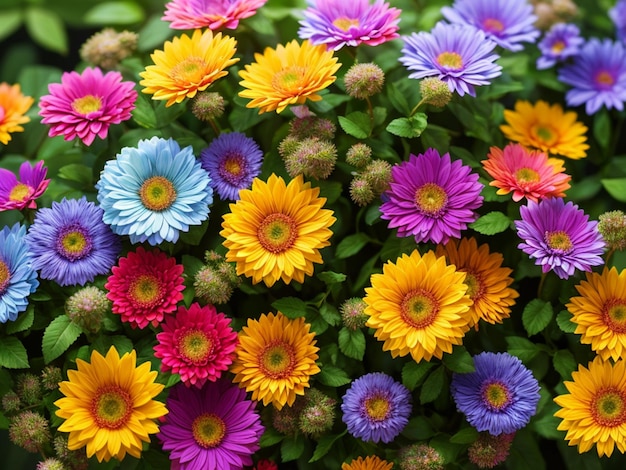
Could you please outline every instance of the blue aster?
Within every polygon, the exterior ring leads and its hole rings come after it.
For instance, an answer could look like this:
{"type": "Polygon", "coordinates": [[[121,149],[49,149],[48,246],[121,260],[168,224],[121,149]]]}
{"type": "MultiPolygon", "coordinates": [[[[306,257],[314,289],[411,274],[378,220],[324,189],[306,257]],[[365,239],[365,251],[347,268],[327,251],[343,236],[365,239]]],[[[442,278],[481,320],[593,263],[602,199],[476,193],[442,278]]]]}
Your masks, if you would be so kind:
{"type": "Polygon", "coordinates": [[[611,19],[616,29],[616,34],[617,38],[623,42],[626,42],[626,0],[618,0],[616,4],[608,12],[611,19]]]}
{"type": "Polygon", "coordinates": [[[124,147],[115,159],[107,162],[96,185],[98,192],[97,198],[104,211],[104,222],[110,225],[113,231],[120,235],[129,235],[132,244],[146,242],[156,246],[164,241],[174,242],[178,240],[180,232],[187,232],[190,225],[199,225],[208,218],[209,206],[213,201],[213,191],[210,185],[210,177],[193,154],[191,146],[181,149],[178,143],[172,139],[154,137],[149,140],[141,140],[136,148],[124,147]]]}
{"type": "Polygon", "coordinates": [[[580,35],[580,30],[576,25],[564,23],[555,23],[545,35],[543,39],[537,44],[542,54],[537,60],[536,65],[538,69],[546,69],[552,67],[558,62],[562,62],[569,58],[578,54],[580,48],[585,41],[580,35]]]}

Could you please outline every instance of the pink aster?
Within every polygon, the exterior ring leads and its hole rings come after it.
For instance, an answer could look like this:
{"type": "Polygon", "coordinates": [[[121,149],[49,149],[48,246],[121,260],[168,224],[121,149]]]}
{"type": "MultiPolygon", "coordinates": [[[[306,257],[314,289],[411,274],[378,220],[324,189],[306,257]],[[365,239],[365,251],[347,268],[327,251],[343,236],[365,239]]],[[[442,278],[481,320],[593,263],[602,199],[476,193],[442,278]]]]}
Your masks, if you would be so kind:
{"type": "Polygon", "coordinates": [[[117,124],[130,119],[137,95],[134,89],[135,83],[128,81],[122,81],[122,74],[116,71],[110,71],[103,75],[102,71],[97,68],[87,68],[80,74],[74,71],[63,73],[60,83],[49,84],[49,95],[42,96],[40,100],[40,114],[43,118],[41,122],[50,125],[49,136],[63,135],[65,140],[72,140],[77,137],[86,145],[91,145],[97,135],[101,139],[106,139],[110,125],[117,124]]]}
{"type": "Polygon", "coordinates": [[[230,29],[237,29],[240,20],[253,16],[258,8],[264,5],[267,0],[174,0],[166,4],[166,10],[162,20],[171,22],[170,28],[180,30],[208,28],[212,30],[217,30],[221,28],[230,29]]]}
{"type": "Polygon", "coordinates": [[[50,180],[45,178],[48,170],[43,166],[44,162],[40,161],[33,166],[28,162],[24,162],[20,165],[19,174],[19,179],[11,172],[5,169],[0,169],[0,211],[16,209],[21,210],[26,208],[35,210],[37,206],[35,200],[41,196],[47,188],[50,180]]]}
{"type": "Polygon", "coordinates": [[[223,313],[218,313],[213,304],[202,307],[197,303],[193,303],[188,309],[183,306],[179,307],[175,316],[169,316],[161,326],[163,331],[157,334],[158,345],[154,346],[155,356],[162,360],[161,370],[179,374],[183,383],[188,386],[193,385],[200,388],[208,381],[215,382],[233,361],[236,346],[238,342],[238,336],[231,326],[231,320],[223,313]]]}

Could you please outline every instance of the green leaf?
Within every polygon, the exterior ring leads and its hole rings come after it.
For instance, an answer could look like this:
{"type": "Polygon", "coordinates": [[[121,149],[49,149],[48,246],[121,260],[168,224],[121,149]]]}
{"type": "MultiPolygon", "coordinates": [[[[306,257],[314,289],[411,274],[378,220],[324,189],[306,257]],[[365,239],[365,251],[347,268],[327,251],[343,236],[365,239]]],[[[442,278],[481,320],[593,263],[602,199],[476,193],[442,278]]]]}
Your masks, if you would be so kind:
{"type": "Polygon", "coordinates": [[[311,463],[317,461],[323,457],[329,452],[333,445],[337,440],[341,438],[347,433],[347,429],[340,434],[334,435],[325,435],[320,438],[317,445],[312,457],[308,462],[311,463]]]}
{"type": "Polygon", "coordinates": [[[476,371],[472,357],[464,346],[454,346],[453,350],[451,354],[445,354],[442,361],[444,365],[454,372],[461,373],[467,373],[476,371]]]}
{"type": "Polygon", "coordinates": [[[425,417],[421,416],[417,416],[409,420],[409,421],[402,431],[401,434],[405,437],[413,441],[420,441],[428,439],[432,437],[435,433],[431,424],[425,417]]]}
{"type": "Polygon", "coordinates": [[[162,15],[153,15],[138,32],[138,36],[137,49],[142,52],[150,51],[156,48],[162,47],[164,42],[171,37],[173,32],[168,23],[160,19],[162,15]]]}
{"type": "Polygon", "coordinates": [[[336,257],[340,259],[347,258],[357,253],[370,241],[370,237],[366,233],[359,232],[348,236],[341,240],[337,246],[336,251],[336,257]]]}
{"type": "Polygon", "coordinates": [[[157,128],[157,119],[152,100],[143,93],[139,93],[135,102],[135,109],[131,112],[133,121],[144,128],[152,129],[157,128]]]}
{"type": "Polygon", "coordinates": [[[537,470],[545,470],[546,466],[544,458],[538,443],[539,441],[530,429],[525,428],[516,432],[514,444],[510,447],[510,453],[506,467],[510,470],[526,470],[530,469],[537,470]]]}
{"type": "Polygon", "coordinates": [[[339,116],[338,119],[340,125],[346,134],[350,135],[358,139],[365,139],[370,135],[372,128],[372,123],[370,117],[364,112],[357,111],[351,113],[346,116],[339,116]]]}
{"type": "Polygon", "coordinates": [[[435,365],[434,363],[422,361],[418,363],[412,361],[405,364],[402,369],[402,383],[412,392],[421,383],[428,373],[435,365]]]}
{"type": "Polygon", "coordinates": [[[420,403],[425,404],[434,401],[441,393],[444,388],[445,378],[445,367],[440,366],[430,374],[422,386],[420,393],[420,403]]]}
{"type": "Polygon", "coordinates": [[[577,324],[571,321],[572,315],[566,310],[562,310],[557,314],[556,318],[556,322],[559,327],[563,332],[568,333],[574,333],[577,327],[577,324]]]}
{"type": "Polygon", "coordinates": [[[65,352],[76,340],[81,335],[82,331],[80,327],[72,322],[66,315],[60,315],[50,322],[50,324],[45,329],[42,341],[42,349],[45,363],[47,364],[65,352]]]}
{"type": "Polygon", "coordinates": [[[272,303],[272,307],[273,307],[283,313],[286,317],[294,319],[294,318],[303,317],[306,315],[307,304],[299,298],[293,297],[284,297],[277,300],[272,303]]]}
{"type": "Polygon", "coordinates": [[[301,456],[304,451],[305,445],[304,439],[300,436],[288,436],[281,442],[281,462],[285,462],[292,461],[297,459],[301,456]]]}
{"type": "Polygon", "coordinates": [[[34,305],[29,305],[27,309],[24,313],[20,313],[15,321],[8,323],[6,330],[7,334],[13,334],[19,332],[24,331],[28,329],[33,325],[34,319],[34,305]]]}
{"type": "Polygon", "coordinates": [[[411,138],[418,138],[426,128],[428,124],[426,114],[422,113],[418,113],[408,118],[396,118],[389,123],[386,130],[390,133],[400,137],[411,138]]]}
{"type": "Polygon", "coordinates": [[[558,350],[554,355],[553,360],[553,364],[555,369],[561,376],[565,380],[571,380],[571,373],[578,368],[578,364],[573,355],[570,351],[566,350],[558,350]]]}
{"type": "Polygon", "coordinates": [[[366,339],[361,329],[353,330],[344,327],[339,331],[338,338],[339,349],[348,357],[361,361],[363,360],[366,347],[366,339]]]}
{"type": "Polygon", "coordinates": [[[259,443],[261,448],[269,447],[283,440],[285,436],[277,431],[270,427],[266,427],[264,432],[261,437],[259,443]]]}
{"type": "Polygon", "coordinates": [[[537,345],[525,338],[512,336],[505,337],[508,347],[507,349],[510,354],[515,356],[524,362],[527,362],[533,359],[540,351],[537,345]]]}
{"type": "Polygon", "coordinates": [[[549,404],[544,410],[542,415],[531,421],[531,427],[538,435],[547,439],[557,439],[562,440],[565,435],[564,431],[558,431],[557,428],[561,421],[561,419],[553,415],[560,407],[555,404],[549,404]]]}
{"type": "Polygon", "coordinates": [[[351,379],[344,370],[334,366],[325,365],[321,368],[321,372],[315,377],[323,384],[332,387],[339,387],[347,384],[351,382],[351,379]]]}
{"type": "Polygon", "coordinates": [[[15,337],[9,336],[2,339],[2,347],[0,347],[0,366],[9,369],[22,369],[29,368],[28,356],[25,346],[15,337]]]}
{"type": "Polygon", "coordinates": [[[25,16],[25,23],[27,31],[34,41],[45,48],[63,54],[67,54],[68,50],[68,39],[63,20],[58,14],[51,10],[35,6],[31,6],[26,9],[25,16]]]}
{"type": "Polygon", "coordinates": [[[479,433],[475,428],[471,427],[467,427],[460,430],[450,438],[450,442],[458,444],[470,444],[476,441],[478,437],[479,433]]]}
{"type": "Polygon", "coordinates": [[[531,336],[540,332],[549,324],[553,316],[553,311],[551,303],[538,299],[533,299],[524,308],[522,316],[522,322],[529,336],[531,336]]]}
{"type": "Polygon", "coordinates": [[[404,115],[408,115],[410,112],[410,108],[407,100],[405,96],[394,82],[389,82],[386,86],[386,94],[391,103],[394,108],[404,115]]]}
{"type": "Polygon", "coordinates": [[[58,176],[64,179],[77,182],[84,186],[93,186],[92,178],[93,170],[85,165],[81,164],[70,164],[64,166],[59,169],[58,176]]]}
{"type": "Polygon", "coordinates": [[[470,228],[484,235],[492,235],[503,232],[509,228],[512,220],[503,213],[496,211],[492,211],[480,217],[474,222],[468,225],[470,228]]]}
{"type": "Polygon", "coordinates": [[[612,179],[601,179],[601,183],[605,190],[616,200],[622,202],[626,202],[626,178],[616,178],[612,179]]]}
{"type": "Polygon", "coordinates": [[[340,182],[336,181],[321,180],[315,182],[315,186],[320,187],[320,197],[326,198],[326,205],[334,203],[341,195],[343,190],[343,186],[340,182]]]}
{"type": "Polygon", "coordinates": [[[325,271],[318,274],[317,277],[325,283],[325,284],[330,285],[338,283],[341,283],[345,281],[347,277],[344,273],[338,273],[331,271],[325,271]]]}
{"type": "Polygon", "coordinates": [[[89,10],[84,17],[84,22],[91,25],[114,25],[112,24],[125,25],[143,22],[145,16],[143,10],[137,3],[128,1],[112,1],[98,4],[89,10]]]}
{"type": "Polygon", "coordinates": [[[335,306],[326,302],[324,302],[319,309],[320,316],[330,325],[335,326],[341,321],[341,316],[335,306]]]}
{"type": "Polygon", "coordinates": [[[606,109],[602,109],[601,111],[597,113],[594,117],[593,128],[593,134],[600,147],[604,149],[608,148],[611,138],[611,134],[612,124],[608,113],[606,109]]]}
{"type": "Polygon", "coordinates": [[[19,28],[22,23],[23,19],[22,11],[18,8],[5,10],[0,12],[0,40],[10,36],[19,28]]]}

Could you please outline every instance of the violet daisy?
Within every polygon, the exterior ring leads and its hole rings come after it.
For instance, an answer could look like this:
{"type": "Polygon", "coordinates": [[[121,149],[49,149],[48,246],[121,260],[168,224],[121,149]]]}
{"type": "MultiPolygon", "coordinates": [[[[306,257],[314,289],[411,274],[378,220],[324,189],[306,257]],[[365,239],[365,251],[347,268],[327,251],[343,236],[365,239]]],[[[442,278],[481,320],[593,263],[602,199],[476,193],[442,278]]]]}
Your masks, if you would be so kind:
{"type": "Polygon", "coordinates": [[[615,26],[617,39],[621,40],[622,42],[626,42],[626,0],[618,0],[614,7],[610,9],[608,13],[615,26]]]}
{"type": "Polygon", "coordinates": [[[254,15],[257,9],[264,5],[267,0],[172,0],[165,5],[166,9],[162,20],[171,22],[169,28],[181,30],[207,28],[212,30],[227,29],[237,29],[240,20],[254,15]]]}
{"type": "Polygon", "coordinates": [[[397,228],[399,237],[414,236],[417,243],[424,242],[445,243],[451,238],[461,238],[461,230],[465,230],[468,224],[474,222],[479,215],[474,211],[482,205],[483,199],[480,195],[483,185],[478,182],[479,174],[472,173],[470,167],[463,165],[460,160],[452,161],[448,153],[440,156],[437,150],[430,148],[424,154],[410,155],[409,160],[393,167],[389,190],[383,194],[383,203],[380,207],[381,218],[389,221],[389,229],[397,228]]]}
{"type": "Polygon", "coordinates": [[[239,190],[250,188],[252,182],[260,173],[263,160],[263,153],[256,141],[239,132],[221,134],[211,142],[208,148],[202,150],[200,157],[202,168],[208,172],[211,179],[210,185],[217,192],[221,199],[229,199],[235,201],[239,199],[239,190]]]}
{"type": "Polygon", "coordinates": [[[404,37],[403,55],[399,60],[411,73],[408,78],[420,79],[427,77],[436,77],[447,84],[451,92],[457,92],[461,97],[466,93],[475,97],[475,86],[486,85],[490,84],[490,80],[501,75],[502,67],[494,63],[500,56],[492,52],[496,46],[495,42],[488,40],[482,31],[467,25],[449,24],[438,22],[430,33],[426,32],[413,33],[409,36],[404,37]]]}
{"type": "Polygon", "coordinates": [[[264,429],[259,416],[255,410],[255,402],[246,399],[246,392],[226,379],[221,379],[216,382],[206,382],[202,388],[186,387],[182,384],[178,384],[170,389],[166,404],[169,411],[157,437],[162,441],[164,450],[169,451],[173,469],[182,470],[209,469],[231,470],[240,469],[253,464],[252,456],[260,447],[259,442],[264,429]]]}
{"type": "Polygon", "coordinates": [[[554,66],[557,62],[561,62],[578,54],[580,48],[585,41],[580,35],[580,30],[575,24],[555,23],[545,35],[542,40],[537,44],[542,54],[537,60],[536,65],[538,69],[546,69],[554,66]]]}
{"type": "Polygon", "coordinates": [[[364,375],[353,381],[350,387],[343,396],[341,407],[343,414],[342,418],[350,434],[365,441],[390,443],[405,428],[411,413],[411,394],[406,387],[389,376],[380,372],[375,372],[364,375]]]}
{"type": "Polygon", "coordinates": [[[458,410],[464,413],[469,423],[478,431],[486,431],[495,436],[512,433],[524,427],[535,413],[540,396],[539,392],[540,386],[530,370],[526,368],[518,358],[507,353],[482,352],[473,358],[476,371],[468,373],[453,373],[451,385],[451,392],[458,410]]]}
{"type": "Polygon", "coordinates": [[[541,265],[543,273],[553,270],[559,278],[565,279],[574,274],[576,269],[583,271],[591,271],[592,266],[602,265],[605,243],[597,227],[597,221],[588,221],[588,216],[571,201],[566,204],[563,199],[557,197],[543,200],[538,202],[528,201],[527,205],[520,207],[521,220],[516,220],[515,224],[518,235],[524,242],[520,243],[517,247],[536,260],[535,265],[541,265]]]}
{"type": "Polygon", "coordinates": [[[47,172],[47,168],[43,166],[44,162],[40,161],[33,166],[27,160],[20,165],[19,172],[19,181],[13,173],[5,169],[0,168],[0,211],[14,209],[21,210],[26,208],[35,210],[37,206],[35,200],[43,194],[49,185],[50,179],[45,179],[47,172]]]}

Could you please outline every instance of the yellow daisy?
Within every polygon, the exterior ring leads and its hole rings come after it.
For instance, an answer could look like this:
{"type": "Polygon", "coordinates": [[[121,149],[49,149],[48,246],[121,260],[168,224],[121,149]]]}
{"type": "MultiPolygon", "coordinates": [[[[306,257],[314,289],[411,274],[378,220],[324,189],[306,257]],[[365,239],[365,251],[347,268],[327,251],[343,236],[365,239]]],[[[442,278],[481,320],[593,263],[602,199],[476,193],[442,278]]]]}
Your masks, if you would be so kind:
{"type": "Polygon", "coordinates": [[[470,327],[476,325],[480,319],[492,324],[502,323],[503,319],[510,316],[511,306],[515,304],[515,300],[519,295],[517,291],[509,287],[513,283],[512,272],[510,268],[502,267],[503,257],[500,253],[490,253],[488,244],[483,244],[479,247],[475,238],[464,238],[459,241],[453,238],[445,245],[438,245],[436,249],[437,256],[445,256],[450,264],[455,265],[457,270],[467,273],[464,283],[468,286],[467,293],[474,304],[470,307],[470,327]]]}
{"type": "Polygon", "coordinates": [[[245,70],[238,71],[243,80],[239,84],[246,89],[240,92],[239,96],[253,100],[247,104],[247,108],[259,108],[259,114],[269,111],[282,112],[289,104],[303,104],[308,99],[319,102],[322,98],[317,92],[326,88],[336,80],[335,72],[342,66],[333,55],[333,50],[327,50],[326,45],[314,45],[307,40],[300,44],[294,40],[284,45],[278,45],[276,49],[266,48],[263,54],[255,53],[255,62],[245,66],[245,70]]]}
{"type": "Polygon", "coordinates": [[[276,313],[262,314],[258,321],[250,318],[239,334],[239,344],[236,350],[236,358],[230,370],[236,375],[233,381],[248,392],[252,392],[252,400],[262,401],[264,405],[273,404],[278,411],[285,405],[292,406],[297,395],[304,395],[305,388],[309,387],[309,377],[321,371],[315,362],[318,358],[315,333],[309,332],[310,326],[302,317],[295,319],[289,319],[280,312],[276,313]]]}
{"type": "Polygon", "coordinates": [[[121,358],[115,348],[111,347],[105,357],[93,350],[90,364],[77,358],[77,370],[68,370],[68,381],[61,382],[59,388],[64,396],[53,403],[59,408],[55,414],[65,420],[58,429],[63,432],[69,432],[68,447],[71,451],[86,447],[87,458],[95,455],[100,462],[115,458],[121,461],[127,453],[139,459],[144,442],[150,442],[149,434],[158,433],[158,427],[154,420],[164,416],[168,412],[164,404],[152,399],[163,390],[164,386],[155,382],[158,372],[150,370],[150,362],[145,362],[136,368],[136,352],[125,353],[121,358]]]}
{"type": "Polygon", "coordinates": [[[280,177],[272,174],[266,183],[256,177],[250,189],[241,190],[239,194],[240,198],[236,203],[230,204],[230,213],[224,215],[220,234],[225,238],[223,244],[229,250],[226,255],[226,261],[236,262],[237,275],[251,277],[254,284],[264,281],[269,288],[279,279],[287,283],[294,279],[302,284],[305,274],[311,276],[314,271],[313,263],[323,263],[319,250],[328,245],[332,233],[329,228],[334,222],[333,211],[322,208],[327,199],[318,197],[319,188],[314,188],[299,175],[288,184],[280,177]]]}
{"type": "Polygon", "coordinates": [[[571,111],[565,112],[559,104],[552,105],[539,99],[534,105],[527,101],[521,100],[516,102],[514,111],[510,110],[504,110],[504,117],[507,125],[499,126],[506,138],[510,140],[531,148],[572,159],[578,159],[586,157],[586,151],[590,146],[586,144],[587,138],[585,134],[588,130],[586,126],[577,120],[577,114],[571,111]]]}
{"type": "Polygon", "coordinates": [[[622,360],[617,361],[614,365],[610,362],[602,360],[601,356],[596,356],[594,360],[588,364],[588,369],[581,365],[572,374],[573,381],[564,382],[569,394],[557,396],[554,400],[561,408],[554,415],[563,420],[556,429],[567,431],[565,440],[569,441],[570,446],[578,445],[578,453],[588,452],[596,443],[598,455],[610,457],[615,447],[623,454],[626,449],[626,362],[622,360]]]}
{"type": "Polygon", "coordinates": [[[154,100],[167,100],[166,106],[170,106],[176,103],[180,103],[187,98],[193,98],[197,92],[206,90],[211,84],[228,73],[223,70],[240,60],[232,57],[236,51],[236,39],[220,33],[214,34],[209,28],[203,32],[197,28],[190,37],[185,34],[170,41],[166,41],[163,50],[155,50],[151,57],[155,65],[147,66],[145,71],[139,74],[143,79],[138,83],[145,87],[141,92],[152,95],[154,100]]]}
{"type": "Polygon", "coordinates": [[[619,273],[614,266],[610,270],[605,267],[602,274],[594,273],[586,273],[586,281],[582,281],[576,288],[580,296],[571,298],[566,307],[573,316],[571,321],[577,324],[575,334],[581,334],[581,343],[590,344],[592,349],[605,360],[609,359],[618,360],[626,355],[626,269],[619,273]]]}
{"type": "Polygon", "coordinates": [[[411,355],[415,361],[430,360],[433,356],[441,359],[444,352],[448,353],[452,352],[453,345],[459,345],[469,327],[470,317],[469,310],[473,302],[467,294],[468,286],[464,283],[466,274],[447,264],[445,257],[437,257],[433,251],[429,251],[422,256],[415,250],[409,255],[405,254],[397,260],[396,264],[389,262],[383,265],[383,274],[372,274],[371,279],[372,287],[366,288],[366,295],[364,299],[367,305],[365,312],[369,317],[365,325],[376,330],[374,334],[377,339],[384,342],[382,349],[390,351],[393,357],[411,355]]]}
{"type": "Polygon", "coordinates": [[[341,469],[342,470],[391,470],[393,467],[393,463],[383,460],[376,456],[369,456],[364,459],[361,456],[353,460],[349,463],[343,463],[341,469]]]}
{"type": "Polygon", "coordinates": [[[3,81],[0,85],[0,143],[7,144],[11,139],[11,133],[25,131],[21,125],[29,122],[30,118],[24,115],[32,105],[34,101],[32,97],[22,95],[19,83],[11,86],[3,81]]]}

